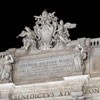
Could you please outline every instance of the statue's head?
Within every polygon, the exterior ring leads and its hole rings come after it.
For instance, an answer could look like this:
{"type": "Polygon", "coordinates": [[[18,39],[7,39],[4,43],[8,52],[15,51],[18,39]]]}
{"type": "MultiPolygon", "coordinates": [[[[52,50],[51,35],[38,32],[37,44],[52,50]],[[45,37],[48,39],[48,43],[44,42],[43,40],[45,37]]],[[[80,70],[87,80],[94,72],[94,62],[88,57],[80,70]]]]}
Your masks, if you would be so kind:
{"type": "Polygon", "coordinates": [[[60,20],[60,25],[63,25],[64,24],[63,20],[60,20]]]}
{"type": "Polygon", "coordinates": [[[42,15],[43,19],[47,19],[48,13],[45,9],[42,13],[42,15]]]}

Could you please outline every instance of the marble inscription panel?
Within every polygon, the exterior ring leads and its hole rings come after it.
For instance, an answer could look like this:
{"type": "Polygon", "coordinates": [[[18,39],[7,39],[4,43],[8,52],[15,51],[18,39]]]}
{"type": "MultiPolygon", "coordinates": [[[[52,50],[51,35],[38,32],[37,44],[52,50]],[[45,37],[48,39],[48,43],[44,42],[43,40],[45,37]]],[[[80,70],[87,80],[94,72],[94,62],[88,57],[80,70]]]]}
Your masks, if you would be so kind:
{"type": "Polygon", "coordinates": [[[12,98],[12,100],[19,100],[32,99],[32,100],[35,99],[33,100],[40,98],[47,98],[56,97],[69,96],[71,91],[71,89],[63,87],[64,88],[59,88],[55,89],[57,88],[53,89],[44,90],[36,91],[30,91],[30,93],[24,92],[26,93],[15,94],[12,98]]]}
{"type": "Polygon", "coordinates": [[[81,71],[81,69],[77,66],[76,68],[74,61],[75,54],[72,54],[70,55],[57,56],[51,57],[47,57],[47,58],[45,57],[41,59],[37,58],[39,59],[35,59],[19,61],[15,66],[16,70],[15,75],[16,79],[34,79],[32,80],[48,78],[61,77],[66,76],[68,74],[72,74],[70,73],[81,71]]]}

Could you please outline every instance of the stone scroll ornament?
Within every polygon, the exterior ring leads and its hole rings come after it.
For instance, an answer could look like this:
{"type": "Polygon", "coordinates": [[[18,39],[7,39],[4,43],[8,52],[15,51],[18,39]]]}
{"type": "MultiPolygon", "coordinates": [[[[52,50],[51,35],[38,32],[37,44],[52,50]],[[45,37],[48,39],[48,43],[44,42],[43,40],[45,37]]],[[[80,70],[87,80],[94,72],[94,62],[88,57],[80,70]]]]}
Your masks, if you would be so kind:
{"type": "Polygon", "coordinates": [[[28,27],[25,27],[25,30],[22,31],[20,35],[19,33],[19,37],[18,35],[17,38],[20,37],[24,38],[23,39],[22,42],[23,40],[23,46],[24,50],[28,51],[29,50],[31,49],[29,48],[35,48],[37,50],[46,50],[54,48],[58,49],[56,48],[57,44],[59,46],[63,44],[66,46],[66,44],[68,44],[71,40],[69,39],[70,35],[68,29],[71,29],[76,27],[76,24],[72,24],[68,22],[64,24],[63,20],[60,20],[58,23],[58,19],[55,15],[54,17],[55,12],[51,13],[48,13],[45,9],[42,13],[42,15],[38,16],[34,16],[36,21],[35,25],[32,30],[28,27]]]}

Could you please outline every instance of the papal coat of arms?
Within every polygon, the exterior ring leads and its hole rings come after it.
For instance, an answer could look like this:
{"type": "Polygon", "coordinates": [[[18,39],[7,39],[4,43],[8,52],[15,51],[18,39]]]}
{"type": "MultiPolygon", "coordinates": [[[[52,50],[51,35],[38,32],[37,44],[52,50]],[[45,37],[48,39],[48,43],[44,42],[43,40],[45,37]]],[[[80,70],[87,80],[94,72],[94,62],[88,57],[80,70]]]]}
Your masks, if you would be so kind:
{"type": "Polygon", "coordinates": [[[38,50],[46,50],[54,48],[57,46],[60,46],[60,43],[62,46],[62,44],[66,46],[66,44],[68,44],[70,42],[68,29],[71,29],[76,27],[76,24],[72,24],[68,22],[64,24],[63,20],[60,20],[58,23],[58,19],[55,15],[54,17],[55,12],[51,13],[48,13],[45,9],[40,16],[34,16],[36,21],[35,26],[34,26],[32,31],[29,27],[25,27],[25,30],[23,31],[22,32],[19,36],[24,38],[23,39],[24,48],[26,51],[30,49],[30,47],[32,47],[38,50]]]}

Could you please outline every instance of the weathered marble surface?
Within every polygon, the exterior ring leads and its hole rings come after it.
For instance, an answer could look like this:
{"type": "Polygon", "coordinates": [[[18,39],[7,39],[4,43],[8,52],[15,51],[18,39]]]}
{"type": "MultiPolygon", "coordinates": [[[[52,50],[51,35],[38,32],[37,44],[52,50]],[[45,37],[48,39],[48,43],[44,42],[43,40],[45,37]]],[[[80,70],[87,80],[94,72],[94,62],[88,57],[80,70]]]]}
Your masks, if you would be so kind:
{"type": "Polygon", "coordinates": [[[74,76],[64,77],[64,81],[47,82],[43,83],[33,84],[22,85],[18,85],[18,86],[11,83],[4,84],[0,84],[0,89],[1,93],[0,97],[4,99],[1,100],[10,100],[8,99],[13,100],[67,100],[65,99],[70,100],[99,100],[100,98],[100,80],[99,76],[98,78],[90,78],[90,76],[88,75],[81,75],[77,76],[74,76]]]}
{"type": "Polygon", "coordinates": [[[21,48],[15,49],[17,48],[12,48],[0,53],[0,100],[100,100],[100,38],[93,39],[87,38],[80,38],[76,40],[71,40],[70,38],[69,29],[72,29],[76,27],[76,25],[77,24],[68,22],[64,23],[63,20],[58,20],[58,19],[55,15],[54,16],[55,12],[51,13],[46,12],[48,11],[43,11],[41,15],[39,16],[34,16],[36,21],[35,26],[33,26],[33,30],[26,26],[22,32],[16,37],[22,37],[23,46],[21,48]]]}
{"type": "Polygon", "coordinates": [[[51,99],[50,100],[56,99],[59,100],[61,98],[73,98],[79,96],[79,97],[83,94],[82,87],[86,81],[87,83],[89,79],[89,76],[87,75],[83,76],[85,75],[80,75],[82,76],[77,76],[73,78],[74,77],[69,77],[66,81],[66,79],[63,81],[50,82],[42,83],[35,84],[25,85],[16,86],[16,88],[13,92],[13,97],[12,97],[13,99],[16,98],[16,100],[18,100],[18,98],[22,99],[21,98],[25,99],[25,98],[29,100],[30,99],[37,99],[37,100],[41,98],[42,99],[47,100],[51,99]],[[78,89],[75,88],[78,86],[78,89]]]}
{"type": "Polygon", "coordinates": [[[14,89],[15,89],[15,85],[12,83],[7,83],[5,84],[0,84],[0,100],[10,100],[12,94],[14,89]]]}
{"type": "MultiPolygon", "coordinates": [[[[27,83],[34,82],[32,83],[40,82],[49,81],[53,81],[58,79],[63,80],[63,77],[70,76],[68,75],[82,74],[83,70],[83,66],[79,65],[82,63],[80,61],[78,65],[75,63],[76,52],[72,51],[70,54],[70,52],[62,51],[63,52],[59,52],[47,53],[39,55],[31,56],[21,57],[17,59],[17,63],[14,66],[14,79],[15,83],[19,83],[24,82],[22,83],[27,83]]],[[[81,59],[80,57],[79,59],[81,59]]]]}
{"type": "Polygon", "coordinates": [[[92,78],[88,75],[81,75],[77,76],[74,76],[64,77],[64,80],[62,81],[49,82],[33,84],[21,85],[15,85],[12,83],[0,84],[0,99],[3,100],[67,100],[65,99],[70,100],[99,100],[100,98],[100,77],[96,78],[97,77],[93,78],[92,78]]]}
{"type": "Polygon", "coordinates": [[[100,71],[100,48],[96,47],[98,48],[95,48],[91,49],[90,62],[90,66],[91,66],[90,70],[92,75],[95,76],[97,75],[98,77],[100,74],[99,75],[100,71]]]}

